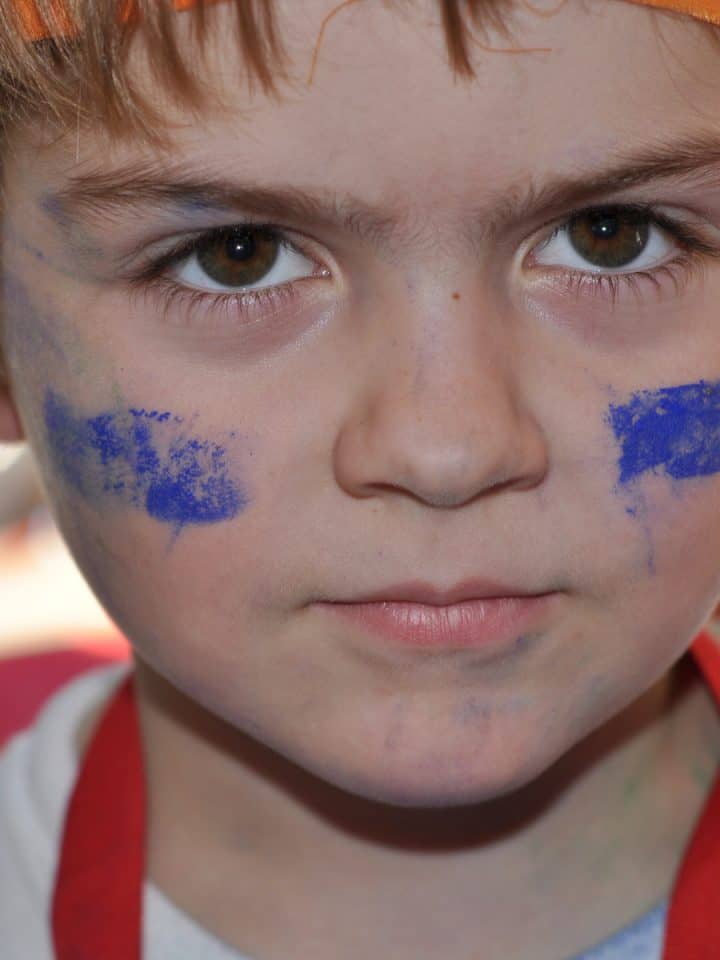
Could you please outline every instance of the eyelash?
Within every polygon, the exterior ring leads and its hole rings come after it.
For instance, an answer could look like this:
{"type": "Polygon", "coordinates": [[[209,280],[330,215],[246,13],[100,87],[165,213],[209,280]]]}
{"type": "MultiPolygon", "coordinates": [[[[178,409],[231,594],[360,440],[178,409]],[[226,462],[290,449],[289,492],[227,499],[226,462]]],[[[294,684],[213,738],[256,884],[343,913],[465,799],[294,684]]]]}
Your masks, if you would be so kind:
{"type": "Polygon", "coordinates": [[[624,290],[629,289],[639,301],[642,296],[639,285],[645,281],[653,285],[658,295],[662,296],[662,277],[667,278],[672,283],[676,297],[680,295],[690,282],[703,276],[707,259],[720,260],[720,250],[680,222],[656,211],[652,206],[641,204],[607,204],[571,212],[562,223],[556,225],[547,239],[548,243],[570,224],[573,218],[603,210],[645,217],[649,225],[662,230],[673,238],[679,246],[680,252],[674,259],[652,269],[611,274],[586,272],[559,267],[554,268],[554,272],[561,278],[564,292],[578,298],[587,292],[592,296],[608,296],[613,307],[624,290]]]}
{"type": "MultiPolygon", "coordinates": [[[[221,326],[225,323],[237,323],[237,312],[244,316],[254,312],[262,314],[270,310],[278,310],[295,297],[295,287],[302,279],[295,280],[265,288],[241,290],[235,293],[216,293],[185,286],[167,277],[165,271],[183,262],[200,250],[203,245],[223,236],[233,227],[240,226],[268,232],[277,238],[283,248],[297,249],[280,230],[266,224],[250,222],[209,229],[183,241],[159,257],[145,264],[138,273],[128,278],[130,285],[141,294],[157,294],[160,298],[164,321],[168,322],[169,314],[176,307],[183,317],[183,325],[192,326],[198,309],[203,312],[202,323],[221,326]]],[[[317,275],[303,279],[316,279],[317,275]]]]}
{"type": "MultiPolygon", "coordinates": [[[[197,311],[203,311],[202,324],[236,323],[238,313],[245,317],[253,313],[260,315],[287,305],[296,295],[296,285],[304,280],[317,279],[318,274],[269,287],[228,293],[216,293],[184,286],[166,276],[164,271],[183,262],[200,250],[202,245],[226,234],[230,225],[206,231],[184,240],[175,247],[142,267],[129,281],[138,292],[160,295],[164,321],[175,307],[182,314],[186,325],[193,325],[197,311]]],[[[578,298],[582,295],[609,296],[613,307],[623,290],[628,289],[639,299],[639,285],[646,280],[661,294],[661,278],[666,276],[672,283],[678,297],[690,281],[702,274],[708,258],[720,260],[720,248],[714,246],[679,222],[656,211],[651,206],[634,204],[611,204],[600,207],[590,207],[570,212],[562,222],[554,227],[546,242],[550,242],[576,217],[602,209],[646,217],[649,224],[666,232],[679,244],[680,254],[671,261],[649,270],[610,274],[586,272],[558,267],[552,271],[560,277],[564,292],[578,298]]],[[[272,233],[285,248],[297,249],[279,229],[260,223],[243,223],[231,226],[246,226],[272,233]]]]}

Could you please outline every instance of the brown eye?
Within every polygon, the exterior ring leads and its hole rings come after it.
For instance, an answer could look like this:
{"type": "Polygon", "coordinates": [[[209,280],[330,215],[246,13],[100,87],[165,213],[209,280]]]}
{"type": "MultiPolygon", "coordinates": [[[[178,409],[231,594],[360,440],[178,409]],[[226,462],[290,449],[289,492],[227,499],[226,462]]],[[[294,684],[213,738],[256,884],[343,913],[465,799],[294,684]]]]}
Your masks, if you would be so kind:
{"type": "Polygon", "coordinates": [[[589,211],[579,214],[571,219],[567,228],[568,238],[574,249],[582,258],[598,268],[612,269],[628,266],[644,251],[648,244],[650,233],[650,223],[647,214],[609,208],[589,211]]]}
{"type": "Polygon", "coordinates": [[[282,245],[280,239],[267,230],[243,226],[222,231],[205,240],[196,252],[197,262],[207,276],[218,284],[241,287],[252,286],[265,278],[277,261],[282,245]]]}

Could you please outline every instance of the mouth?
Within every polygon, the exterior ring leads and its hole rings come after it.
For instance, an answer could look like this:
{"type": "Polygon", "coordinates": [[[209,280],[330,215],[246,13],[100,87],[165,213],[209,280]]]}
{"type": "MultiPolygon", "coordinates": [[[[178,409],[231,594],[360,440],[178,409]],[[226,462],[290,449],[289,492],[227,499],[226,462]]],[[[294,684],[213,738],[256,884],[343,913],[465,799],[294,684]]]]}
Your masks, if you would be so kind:
{"type": "Polygon", "coordinates": [[[491,648],[495,652],[514,647],[525,632],[536,629],[542,617],[559,594],[555,592],[529,592],[518,587],[482,580],[465,581],[446,591],[422,581],[400,584],[347,600],[332,601],[315,604],[377,640],[408,648],[430,651],[446,651],[491,648]]]}

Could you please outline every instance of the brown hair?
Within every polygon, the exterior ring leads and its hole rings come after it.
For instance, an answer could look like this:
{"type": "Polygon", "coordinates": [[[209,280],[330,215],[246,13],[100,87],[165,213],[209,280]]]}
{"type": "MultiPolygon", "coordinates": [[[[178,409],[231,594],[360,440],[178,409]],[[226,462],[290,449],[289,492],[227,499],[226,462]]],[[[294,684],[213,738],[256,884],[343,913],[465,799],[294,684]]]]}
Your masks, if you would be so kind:
{"type": "MultiPolygon", "coordinates": [[[[0,133],[12,123],[42,109],[63,124],[100,120],[110,134],[131,131],[155,140],[162,121],[157,110],[140,94],[128,68],[130,39],[140,30],[147,49],[153,55],[146,60],[154,80],[172,101],[199,109],[203,98],[197,70],[190,69],[183,58],[177,36],[179,17],[192,18],[191,31],[195,44],[193,63],[205,51],[209,3],[202,1],[179,15],[167,0],[134,0],[136,14],[127,22],[118,22],[119,0],[63,0],[62,9],[76,27],[72,37],[62,37],[63,20],[57,0],[35,0],[37,10],[54,38],[29,43],[22,38],[19,12],[13,0],[0,0],[0,133]]],[[[272,95],[278,95],[278,80],[284,79],[287,60],[278,31],[276,11],[272,0],[230,0],[234,9],[238,44],[247,80],[272,95]]],[[[493,29],[509,40],[508,11],[517,0],[438,0],[450,65],[461,76],[473,76],[470,46],[477,38],[476,33],[493,29]]],[[[345,0],[332,11],[331,17],[346,7],[363,0],[345,0]]]]}

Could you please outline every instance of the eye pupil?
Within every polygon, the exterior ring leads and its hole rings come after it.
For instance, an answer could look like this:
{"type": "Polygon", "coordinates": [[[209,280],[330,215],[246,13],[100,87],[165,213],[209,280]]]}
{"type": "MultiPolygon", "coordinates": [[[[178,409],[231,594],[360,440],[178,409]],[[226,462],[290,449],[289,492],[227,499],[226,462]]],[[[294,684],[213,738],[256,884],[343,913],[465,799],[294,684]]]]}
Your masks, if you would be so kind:
{"type": "Polygon", "coordinates": [[[591,218],[591,232],[601,239],[606,239],[614,237],[618,232],[619,228],[617,218],[603,214],[599,214],[595,218],[591,218]]]}
{"type": "Polygon", "coordinates": [[[236,230],[229,234],[226,240],[226,253],[229,259],[244,261],[252,258],[255,253],[256,245],[254,237],[250,231],[246,229],[244,230],[236,230]]]}
{"type": "Polygon", "coordinates": [[[644,251],[649,241],[650,225],[648,216],[644,214],[611,209],[582,212],[570,222],[568,233],[570,241],[575,249],[585,260],[600,268],[621,268],[629,265],[644,251]]]}

